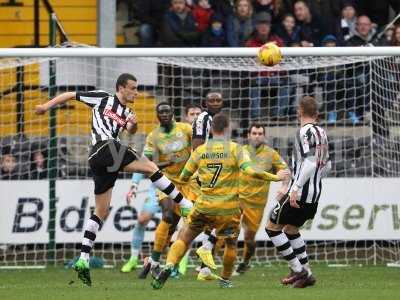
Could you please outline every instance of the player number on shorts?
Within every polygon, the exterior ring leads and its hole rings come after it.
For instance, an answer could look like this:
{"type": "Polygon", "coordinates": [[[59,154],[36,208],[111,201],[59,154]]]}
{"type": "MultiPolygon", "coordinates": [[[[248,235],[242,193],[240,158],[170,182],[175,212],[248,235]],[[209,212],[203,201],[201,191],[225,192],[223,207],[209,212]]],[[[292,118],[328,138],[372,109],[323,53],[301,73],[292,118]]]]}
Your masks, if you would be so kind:
{"type": "Polygon", "coordinates": [[[213,163],[211,164],[207,164],[207,168],[215,171],[212,178],[210,183],[208,187],[211,188],[215,187],[217,181],[222,169],[222,164],[220,163],[213,163]]]}

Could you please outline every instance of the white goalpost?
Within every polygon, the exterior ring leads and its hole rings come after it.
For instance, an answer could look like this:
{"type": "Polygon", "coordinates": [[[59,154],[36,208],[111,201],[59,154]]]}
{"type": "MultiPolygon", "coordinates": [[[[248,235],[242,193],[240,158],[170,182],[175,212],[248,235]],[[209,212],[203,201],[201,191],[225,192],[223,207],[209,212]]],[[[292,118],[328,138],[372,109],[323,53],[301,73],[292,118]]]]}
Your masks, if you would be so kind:
{"type": "MultiPolygon", "coordinates": [[[[221,92],[224,98],[224,110],[231,118],[233,125],[233,138],[240,143],[246,143],[247,129],[252,122],[260,122],[266,129],[267,143],[279,151],[284,159],[290,163],[294,135],[297,129],[296,106],[298,99],[304,95],[315,95],[320,107],[320,125],[327,129],[333,166],[331,174],[325,181],[318,211],[314,221],[306,224],[303,230],[311,260],[331,264],[373,264],[392,263],[400,260],[399,232],[400,228],[400,207],[397,190],[400,185],[400,47],[282,48],[283,60],[281,64],[268,68],[257,63],[257,48],[126,48],[114,49],[89,47],[71,48],[34,48],[0,49],[0,188],[1,192],[0,229],[0,267],[39,267],[46,264],[65,263],[78,255],[85,222],[94,208],[93,185],[87,161],[87,152],[90,145],[90,109],[77,101],[72,101],[43,117],[34,115],[34,106],[47,100],[50,93],[78,90],[84,91],[98,89],[114,92],[116,78],[120,73],[129,72],[138,78],[140,93],[133,106],[138,116],[139,132],[134,136],[122,135],[122,140],[141,151],[146,136],[157,124],[155,105],[161,101],[169,101],[173,106],[177,121],[181,119],[186,105],[194,103],[201,105],[206,93],[213,90],[221,92]]],[[[132,230],[136,223],[136,218],[146,197],[147,182],[141,182],[138,200],[131,206],[127,206],[124,197],[130,185],[130,174],[122,174],[114,189],[110,214],[99,233],[93,253],[110,265],[118,264],[128,257],[132,230]]],[[[261,227],[257,235],[257,250],[254,262],[262,264],[279,260],[278,256],[261,227]]],[[[155,216],[146,231],[143,253],[147,254],[160,216],[155,216]]],[[[276,186],[272,186],[267,210],[272,207],[276,186]]]]}

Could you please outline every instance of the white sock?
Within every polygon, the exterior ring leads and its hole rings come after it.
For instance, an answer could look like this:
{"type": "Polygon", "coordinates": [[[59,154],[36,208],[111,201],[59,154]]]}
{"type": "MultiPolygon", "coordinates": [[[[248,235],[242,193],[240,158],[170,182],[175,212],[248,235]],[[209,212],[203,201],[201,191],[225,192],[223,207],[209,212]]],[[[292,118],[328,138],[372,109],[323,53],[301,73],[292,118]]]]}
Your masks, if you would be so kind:
{"type": "Polygon", "coordinates": [[[274,245],[283,257],[286,261],[287,260],[291,268],[294,272],[301,272],[302,270],[302,266],[299,260],[294,253],[294,252],[290,244],[288,237],[281,231],[276,231],[266,230],[270,238],[274,245]]]}
{"type": "Polygon", "coordinates": [[[213,245],[208,239],[208,238],[202,242],[202,247],[207,250],[212,251],[213,247],[213,245]]]}
{"type": "Polygon", "coordinates": [[[102,222],[97,216],[93,214],[89,219],[86,224],[83,240],[82,240],[80,257],[88,262],[89,262],[90,257],[90,253],[93,247],[95,239],[96,239],[96,235],[102,222]]]}
{"type": "Polygon", "coordinates": [[[211,270],[207,267],[202,267],[204,268],[201,268],[199,273],[201,273],[201,274],[206,276],[211,274],[211,270]]]}

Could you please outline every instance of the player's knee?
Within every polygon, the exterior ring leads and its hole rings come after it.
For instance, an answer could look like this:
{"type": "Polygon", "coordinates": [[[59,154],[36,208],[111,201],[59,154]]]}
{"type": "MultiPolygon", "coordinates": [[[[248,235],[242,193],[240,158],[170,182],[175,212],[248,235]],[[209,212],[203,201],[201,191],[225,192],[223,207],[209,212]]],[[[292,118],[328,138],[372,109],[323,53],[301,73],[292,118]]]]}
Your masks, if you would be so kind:
{"type": "Polygon", "coordinates": [[[270,220],[266,226],[266,231],[268,234],[268,231],[281,231],[283,227],[282,225],[272,223],[270,220]]]}
{"type": "Polygon", "coordinates": [[[250,231],[246,231],[245,234],[244,239],[246,243],[250,243],[254,242],[255,237],[256,233],[257,232],[250,231]]]}
{"type": "Polygon", "coordinates": [[[291,225],[286,225],[284,228],[284,232],[290,235],[293,235],[299,233],[299,231],[298,227],[291,225]]]}
{"type": "Polygon", "coordinates": [[[149,160],[143,162],[143,172],[146,176],[150,176],[159,170],[159,169],[155,163],[149,160]]]}

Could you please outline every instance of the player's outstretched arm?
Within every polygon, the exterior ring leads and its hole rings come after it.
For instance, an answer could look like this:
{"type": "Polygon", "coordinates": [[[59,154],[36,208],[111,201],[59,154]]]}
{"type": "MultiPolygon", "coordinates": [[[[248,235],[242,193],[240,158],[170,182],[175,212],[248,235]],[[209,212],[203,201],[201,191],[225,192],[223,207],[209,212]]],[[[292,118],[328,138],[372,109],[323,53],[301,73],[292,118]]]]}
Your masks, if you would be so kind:
{"type": "Polygon", "coordinates": [[[69,100],[76,98],[76,92],[66,92],[57,96],[44,104],[38,105],[35,108],[35,113],[39,115],[46,113],[49,109],[57,105],[64,103],[69,100]]]}
{"type": "Polygon", "coordinates": [[[245,163],[240,166],[240,167],[243,172],[248,175],[255,177],[260,178],[267,181],[282,181],[286,180],[290,176],[290,172],[287,170],[283,170],[279,171],[276,175],[268,172],[262,171],[261,172],[254,169],[253,169],[249,163],[245,163]]]}

